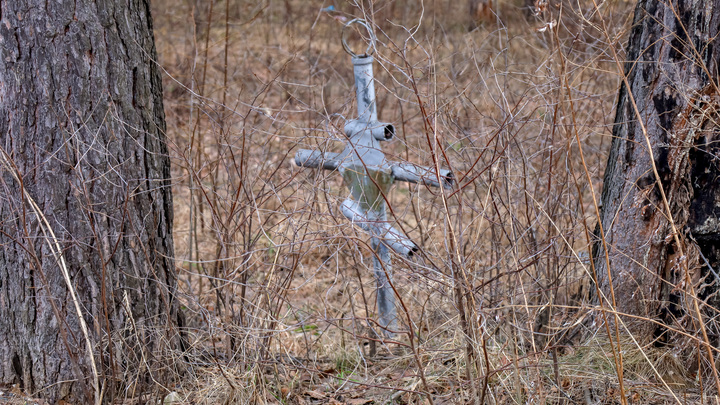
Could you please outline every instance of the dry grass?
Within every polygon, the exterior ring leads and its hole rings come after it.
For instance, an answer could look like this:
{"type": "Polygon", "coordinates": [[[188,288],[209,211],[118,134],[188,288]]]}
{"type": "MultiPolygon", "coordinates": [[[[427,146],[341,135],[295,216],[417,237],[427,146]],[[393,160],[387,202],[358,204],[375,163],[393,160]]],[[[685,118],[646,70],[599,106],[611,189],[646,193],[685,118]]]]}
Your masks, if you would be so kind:
{"type": "MultiPolygon", "coordinates": [[[[338,174],[299,168],[291,160],[299,147],[339,151],[343,121],[354,116],[352,67],[338,40],[342,26],[321,9],[330,3],[268,0],[260,2],[153,2],[156,40],[163,68],[170,147],[174,164],[175,246],[191,346],[177,391],[186,403],[466,403],[482,397],[488,403],[613,403],[620,402],[614,361],[606,337],[594,334],[578,347],[569,347],[570,339],[587,331],[588,247],[584,229],[595,224],[591,193],[599,195],[619,81],[610,46],[622,55],[633,2],[604,2],[598,14],[591,3],[551,4],[540,16],[527,16],[520,3],[500,3],[497,18],[468,33],[467,5],[452,1],[414,2],[410,1],[344,2],[335,5],[340,11],[373,21],[380,43],[375,66],[380,119],[394,123],[400,134],[384,150],[392,159],[432,165],[432,155],[457,174],[459,186],[447,194],[415,185],[397,184],[391,194],[393,220],[422,248],[418,259],[394,258],[394,284],[399,294],[402,329],[395,342],[380,342],[375,332],[374,284],[368,236],[349,225],[337,208],[347,193],[338,174]],[[596,28],[600,18],[611,22],[610,43],[596,28]],[[576,138],[581,142],[587,167],[581,164],[576,138]]],[[[672,403],[674,390],[691,403],[700,397],[697,379],[672,354],[623,340],[628,397],[632,403],[672,403]],[[669,391],[658,374],[673,386],[669,391]]]]}

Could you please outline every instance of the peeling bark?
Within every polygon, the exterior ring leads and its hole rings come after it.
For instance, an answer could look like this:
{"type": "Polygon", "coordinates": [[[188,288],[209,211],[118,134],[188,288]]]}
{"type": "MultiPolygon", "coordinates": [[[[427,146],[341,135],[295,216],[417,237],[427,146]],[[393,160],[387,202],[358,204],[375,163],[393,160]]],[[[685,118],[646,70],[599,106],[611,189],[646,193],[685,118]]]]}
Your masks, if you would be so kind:
{"type": "Polygon", "coordinates": [[[140,394],[151,379],[162,382],[167,378],[158,369],[166,352],[177,347],[178,306],[174,298],[176,283],[173,260],[172,203],[160,74],[154,61],[156,55],[148,0],[80,0],[74,1],[0,0],[0,146],[11,162],[2,169],[0,188],[0,384],[17,384],[28,393],[38,393],[54,403],[62,399],[70,403],[93,403],[93,378],[83,333],[66,283],[50,247],[51,238],[24,193],[35,202],[55,233],[87,324],[105,401],[111,401],[122,388],[140,394]]]}
{"type": "MultiPolygon", "coordinates": [[[[717,292],[719,283],[708,265],[716,271],[720,268],[720,147],[718,76],[718,58],[720,51],[716,38],[720,27],[720,0],[687,0],[668,2],[653,0],[640,0],[636,8],[629,40],[625,72],[630,88],[620,87],[611,148],[606,169],[602,197],[601,222],[609,249],[610,266],[608,270],[602,244],[596,241],[594,255],[599,287],[610,298],[609,269],[619,312],[691,327],[691,303],[684,277],[687,271],[700,298],[708,298],[712,292],[717,292]],[[683,258],[678,254],[657,180],[651,168],[654,162],[682,243],[683,258]],[[652,146],[655,161],[651,161],[644,135],[629,97],[629,91],[633,95],[652,146]]],[[[624,320],[643,336],[660,343],[667,340],[665,329],[627,316],[624,320]]],[[[717,308],[720,301],[713,297],[708,303],[717,308]]]]}

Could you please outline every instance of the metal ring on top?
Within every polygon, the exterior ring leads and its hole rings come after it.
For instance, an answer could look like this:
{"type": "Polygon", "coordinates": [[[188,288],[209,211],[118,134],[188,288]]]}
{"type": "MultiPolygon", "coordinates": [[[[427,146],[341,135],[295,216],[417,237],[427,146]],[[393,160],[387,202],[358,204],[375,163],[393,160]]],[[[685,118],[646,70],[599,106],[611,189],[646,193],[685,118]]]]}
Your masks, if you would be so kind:
{"type": "Polygon", "coordinates": [[[341,39],[342,45],[345,51],[350,55],[354,57],[363,56],[369,56],[374,53],[376,48],[375,44],[376,42],[376,38],[373,32],[368,23],[363,19],[357,18],[352,20],[345,24],[342,31],[341,39]],[[346,37],[348,29],[352,24],[357,24],[361,25],[366,28],[369,35],[370,42],[364,54],[362,55],[358,55],[352,51],[347,43],[347,39],[346,37]]]}

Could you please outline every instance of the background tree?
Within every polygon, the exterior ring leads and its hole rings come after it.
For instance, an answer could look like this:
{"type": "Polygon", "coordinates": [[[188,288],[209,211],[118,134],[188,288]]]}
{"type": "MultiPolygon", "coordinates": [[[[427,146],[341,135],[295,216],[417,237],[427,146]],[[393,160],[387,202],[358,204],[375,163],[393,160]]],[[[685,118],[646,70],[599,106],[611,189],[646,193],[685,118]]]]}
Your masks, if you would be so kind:
{"type": "Polygon", "coordinates": [[[470,31],[474,29],[479,25],[483,23],[489,22],[494,20],[493,7],[492,0],[470,0],[468,4],[469,11],[469,15],[471,20],[469,26],[470,31]]]}
{"type": "Polygon", "coordinates": [[[166,351],[177,347],[178,306],[174,296],[177,281],[174,274],[172,227],[173,218],[161,83],[156,58],[149,4],[146,0],[112,0],[64,2],[29,0],[2,0],[0,32],[0,162],[2,166],[0,215],[0,384],[19,383],[21,389],[47,397],[55,404],[60,398],[72,403],[98,402],[104,389],[104,400],[113,399],[122,383],[130,395],[141,393],[150,378],[162,383],[166,377],[159,367],[166,351]]]}
{"type": "MultiPolygon", "coordinates": [[[[703,336],[698,315],[719,303],[716,295],[720,260],[720,135],[717,123],[720,98],[718,90],[718,58],[720,51],[716,39],[720,25],[720,0],[704,0],[696,2],[640,0],[636,8],[627,50],[626,79],[620,88],[611,148],[604,179],[601,220],[595,234],[605,237],[604,243],[596,242],[594,259],[600,289],[610,301],[613,293],[617,311],[660,321],[666,324],[677,322],[703,336]]],[[[656,343],[666,342],[668,337],[664,328],[633,318],[623,318],[641,338],[657,338],[656,343]]],[[[719,335],[716,329],[704,333],[715,343],[719,335]]]]}

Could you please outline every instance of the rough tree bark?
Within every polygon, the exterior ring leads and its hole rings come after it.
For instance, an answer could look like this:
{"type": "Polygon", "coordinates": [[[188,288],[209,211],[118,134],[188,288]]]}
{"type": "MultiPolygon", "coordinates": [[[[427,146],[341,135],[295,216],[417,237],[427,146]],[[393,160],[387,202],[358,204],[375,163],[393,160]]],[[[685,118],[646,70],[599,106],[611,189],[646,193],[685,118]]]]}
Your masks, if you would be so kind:
{"type": "MultiPolygon", "coordinates": [[[[609,271],[612,278],[618,311],[691,328],[698,327],[690,291],[694,290],[697,296],[716,308],[720,307],[715,292],[720,281],[713,273],[720,270],[720,148],[718,73],[719,44],[716,39],[720,28],[720,0],[640,0],[636,8],[628,45],[625,72],[629,88],[624,85],[620,88],[611,149],[605,174],[602,197],[601,224],[605,232],[610,264],[608,268],[602,243],[595,243],[594,255],[599,287],[610,298],[609,271]],[[681,245],[677,245],[662,197],[660,184],[664,190],[681,245]],[[644,133],[638,119],[638,111],[652,147],[654,161],[650,157],[644,133]],[[652,167],[654,162],[659,177],[658,183],[652,167]],[[637,109],[633,106],[630,94],[634,97],[637,109]],[[686,281],[686,274],[692,282],[692,288],[686,281]]],[[[641,336],[661,343],[668,339],[665,329],[627,316],[624,320],[641,336]]],[[[710,339],[717,340],[717,330],[710,330],[710,339]]]]}
{"type": "Polygon", "coordinates": [[[147,392],[145,383],[166,380],[161,367],[168,350],[178,348],[178,306],[174,297],[176,285],[173,260],[172,203],[160,74],[154,61],[156,55],[148,0],[78,0],[74,1],[0,0],[0,218],[0,384],[19,384],[25,391],[46,397],[52,402],[91,403],[98,400],[97,387],[104,389],[104,403],[114,398],[122,387],[125,396],[147,392]],[[84,333],[78,311],[88,328],[84,333]],[[69,270],[64,278],[63,265],[69,270]]]}

